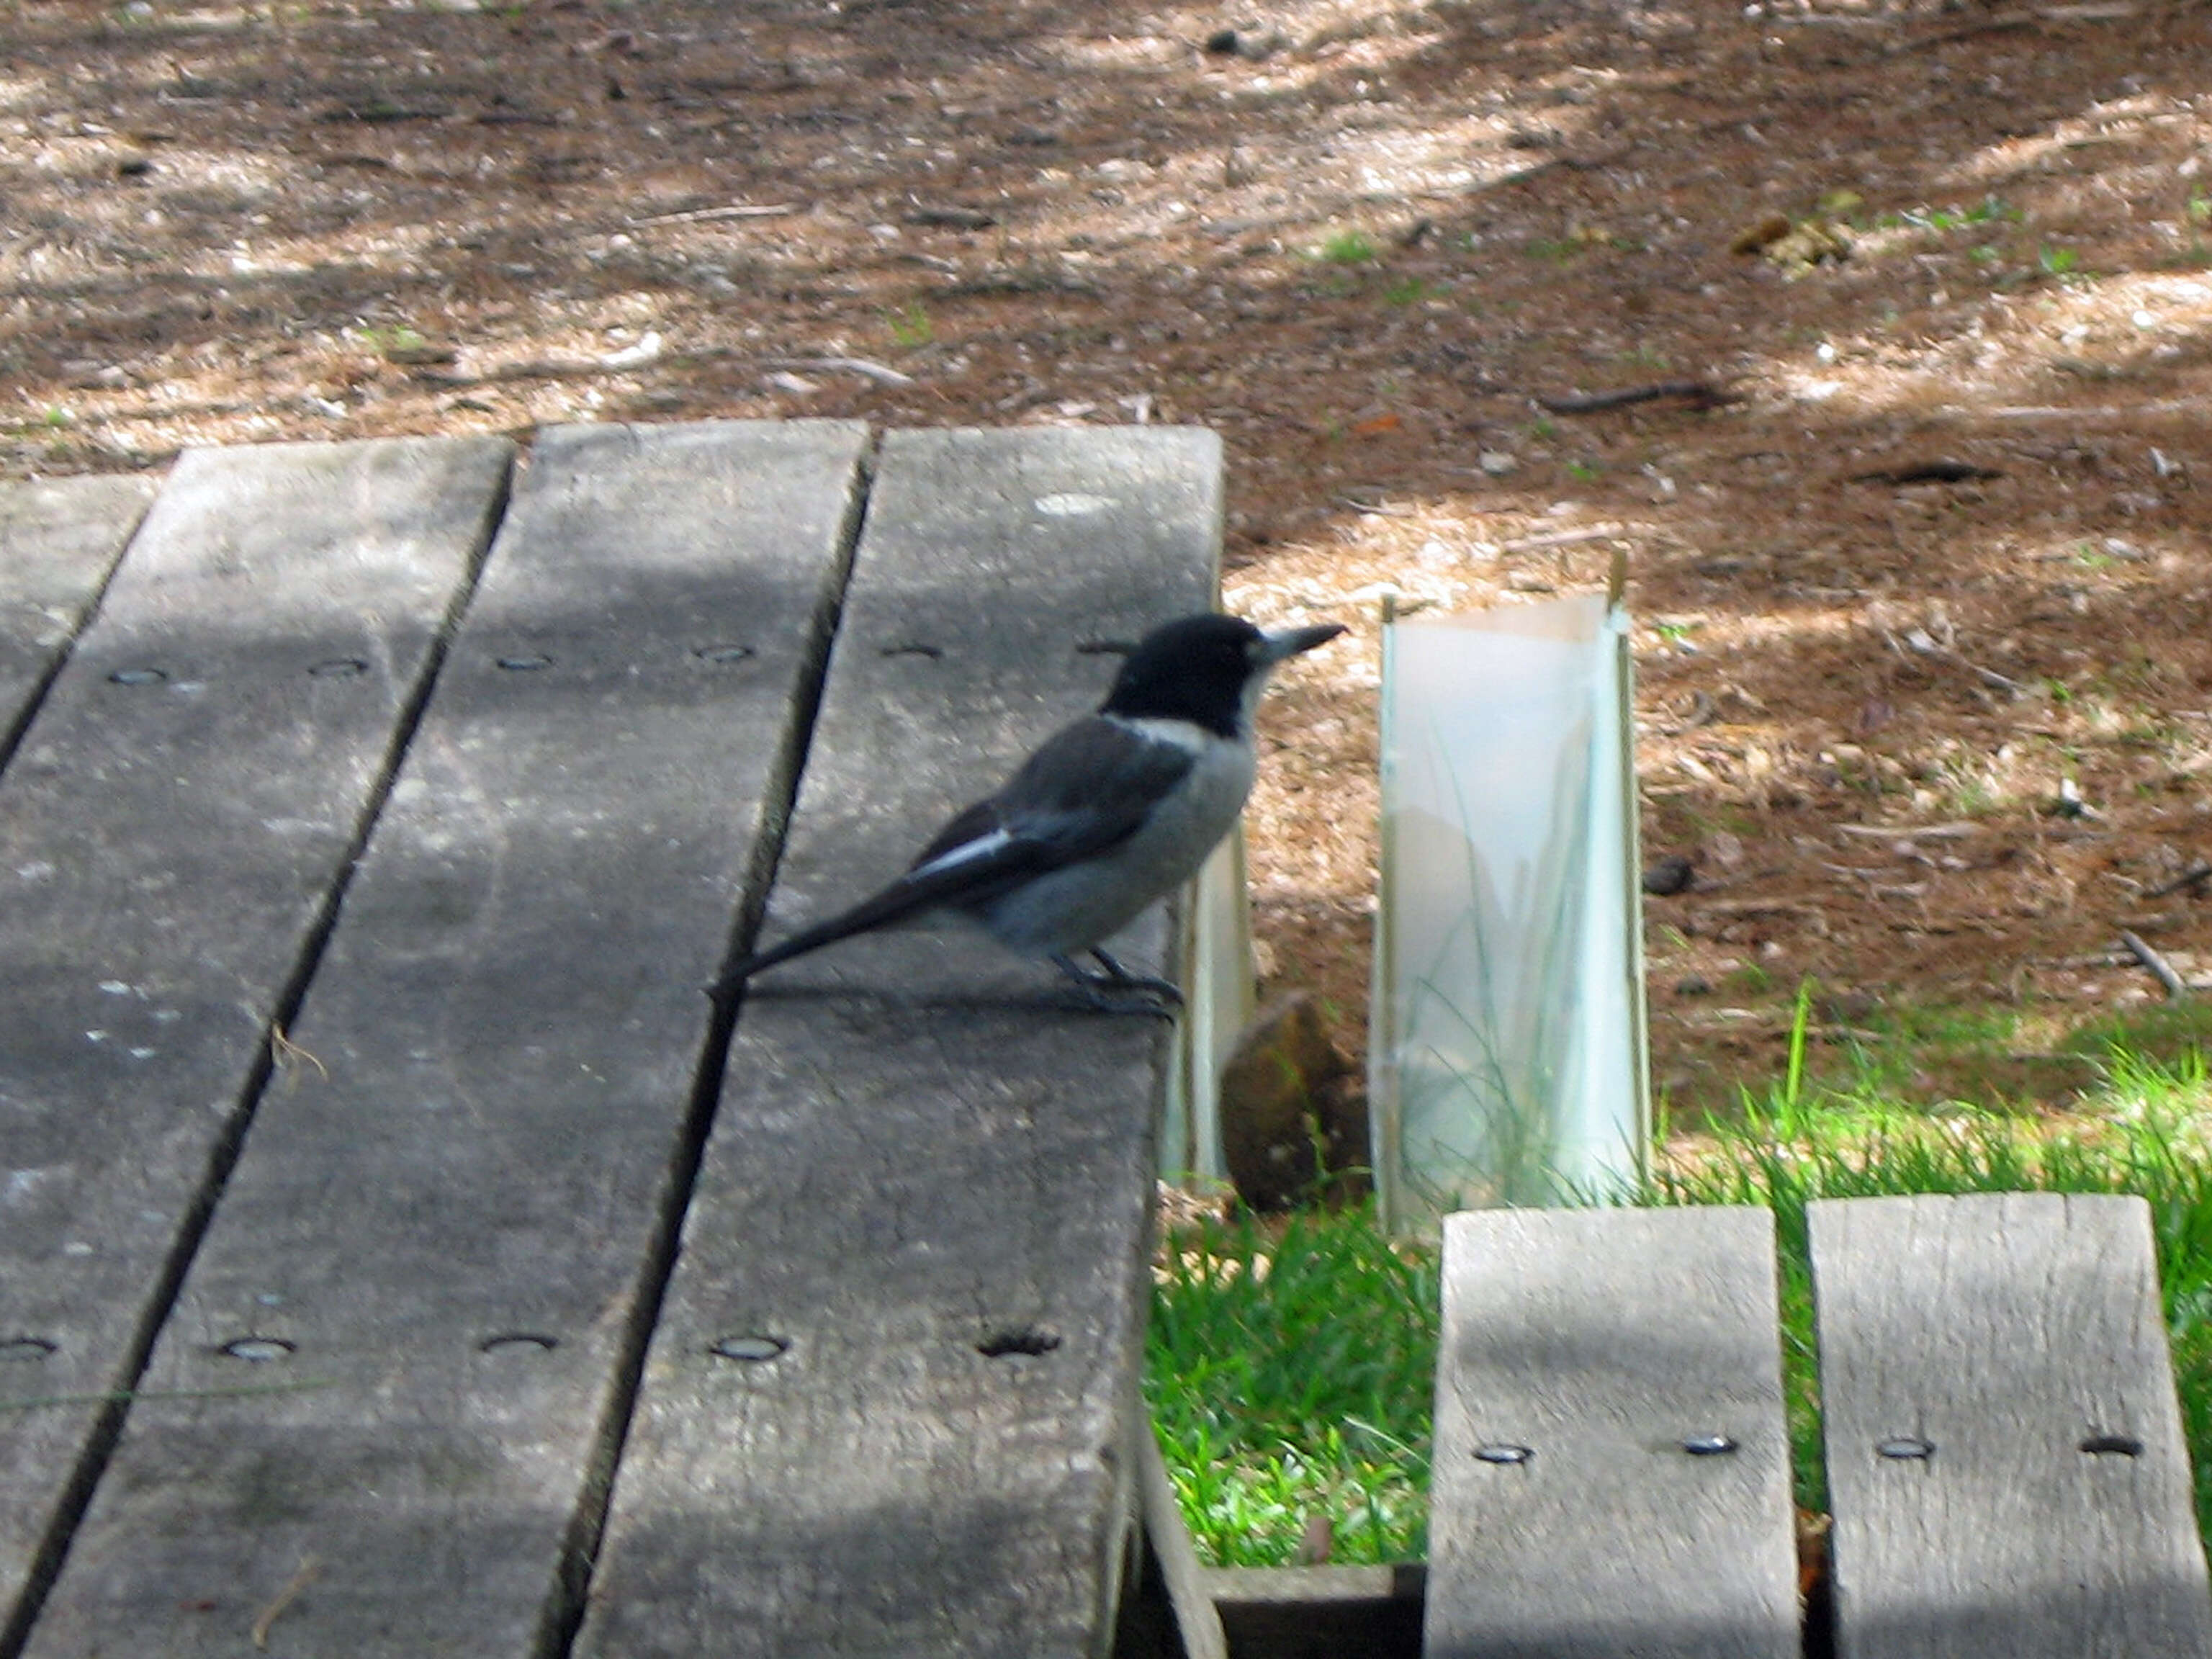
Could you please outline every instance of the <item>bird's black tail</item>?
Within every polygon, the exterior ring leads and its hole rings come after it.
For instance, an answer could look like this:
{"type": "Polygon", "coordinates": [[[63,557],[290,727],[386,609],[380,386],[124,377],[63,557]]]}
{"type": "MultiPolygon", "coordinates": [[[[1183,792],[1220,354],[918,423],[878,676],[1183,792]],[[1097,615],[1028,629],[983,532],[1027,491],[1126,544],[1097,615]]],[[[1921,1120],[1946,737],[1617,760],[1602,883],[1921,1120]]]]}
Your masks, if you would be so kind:
{"type": "Polygon", "coordinates": [[[738,962],[707,988],[708,995],[719,1002],[728,999],[753,975],[847,938],[901,921],[927,907],[932,896],[894,886],[844,913],[799,933],[776,945],[738,962]]]}
{"type": "Polygon", "coordinates": [[[1008,872],[1000,882],[978,891],[972,872],[957,866],[915,877],[905,877],[848,910],[793,935],[734,964],[708,988],[708,994],[718,1002],[728,1000],[750,977],[769,968],[858,934],[897,924],[950,901],[957,904],[985,897],[1018,871],[1008,872]]]}

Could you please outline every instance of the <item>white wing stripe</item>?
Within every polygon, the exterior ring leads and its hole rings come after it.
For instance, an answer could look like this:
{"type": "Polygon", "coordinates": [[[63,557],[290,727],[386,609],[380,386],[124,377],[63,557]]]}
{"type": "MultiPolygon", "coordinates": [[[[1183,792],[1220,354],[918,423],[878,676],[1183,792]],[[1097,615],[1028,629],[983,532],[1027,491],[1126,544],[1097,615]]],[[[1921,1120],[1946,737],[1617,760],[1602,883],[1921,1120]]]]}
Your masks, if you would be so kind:
{"type": "Polygon", "coordinates": [[[998,829],[979,837],[960,843],[909,872],[906,878],[909,881],[922,879],[947,870],[992,856],[1012,842],[1012,837],[1005,829],[998,829]]]}

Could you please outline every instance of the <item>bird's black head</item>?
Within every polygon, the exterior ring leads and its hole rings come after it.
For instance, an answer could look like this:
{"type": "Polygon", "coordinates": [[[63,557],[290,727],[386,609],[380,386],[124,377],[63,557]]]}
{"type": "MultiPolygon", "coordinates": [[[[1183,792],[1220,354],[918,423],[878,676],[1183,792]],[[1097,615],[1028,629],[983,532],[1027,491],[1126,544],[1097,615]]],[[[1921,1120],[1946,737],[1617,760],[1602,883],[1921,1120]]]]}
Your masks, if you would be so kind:
{"type": "Polygon", "coordinates": [[[1101,710],[1126,718],[1164,718],[1186,720],[1222,737],[1237,738],[1271,668],[1286,658],[1310,649],[1345,631],[1338,623],[1267,633],[1237,617],[1206,612],[1169,623],[1152,630],[1129,653],[1101,710]]]}

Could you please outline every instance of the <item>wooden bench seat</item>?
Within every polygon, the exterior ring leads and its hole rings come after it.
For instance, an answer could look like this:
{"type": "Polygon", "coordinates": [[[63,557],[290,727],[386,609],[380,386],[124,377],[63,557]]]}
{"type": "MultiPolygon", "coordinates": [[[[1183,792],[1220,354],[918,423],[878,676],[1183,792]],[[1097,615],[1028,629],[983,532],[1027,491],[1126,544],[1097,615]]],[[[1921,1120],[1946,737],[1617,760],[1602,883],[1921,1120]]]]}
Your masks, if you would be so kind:
{"type": "MultiPolygon", "coordinates": [[[[1811,1206],[1810,1231],[1832,1536],[1833,1650],[1846,1659],[2180,1659],[2212,1653],[2212,1609],[2160,1304],[2147,1206],[2130,1197],[2011,1194],[1823,1201],[1811,1206]]],[[[1775,1323],[1773,1241],[1764,1211],[1493,1212],[1447,1218],[1425,1652],[1473,1659],[1798,1654],[1802,1637],[1775,1323]]]]}

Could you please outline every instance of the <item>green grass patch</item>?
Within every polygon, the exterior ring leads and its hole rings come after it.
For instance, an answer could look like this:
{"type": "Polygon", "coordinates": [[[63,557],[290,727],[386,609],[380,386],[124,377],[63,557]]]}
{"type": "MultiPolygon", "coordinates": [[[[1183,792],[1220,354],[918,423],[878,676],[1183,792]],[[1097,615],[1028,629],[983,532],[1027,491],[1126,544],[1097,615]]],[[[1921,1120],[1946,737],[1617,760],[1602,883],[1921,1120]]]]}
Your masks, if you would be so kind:
{"type": "Polygon", "coordinates": [[[895,343],[902,349],[915,349],[932,343],[935,338],[933,323],[921,302],[917,299],[899,308],[884,308],[882,313],[884,322],[895,343]]]}
{"type": "MultiPolygon", "coordinates": [[[[2118,1054],[2177,1063],[2192,1051],[2212,1053],[2212,1001],[2148,1002],[2083,1022],[2079,1005],[1893,1003],[1843,994],[1815,997],[1802,1062],[1808,1094],[1828,1102],[1888,1100],[1909,1115],[1966,1107],[2012,1114],[2095,1109],[2095,1099],[2118,1054]]],[[[1771,1051],[1739,1071],[1716,1067],[1660,1099],[1662,1126],[1694,1131],[1711,1117],[1738,1124],[1745,1101],[1765,1098],[1771,1051]]],[[[1731,969],[1717,983],[1724,995],[1753,1006],[1765,1024],[1789,1006],[1790,987],[1756,963],[1731,969]]],[[[1974,780],[1946,775],[1933,779],[1958,817],[1976,803],[1974,780]]]]}
{"type": "Polygon", "coordinates": [[[2038,252],[2038,266],[2045,275],[2062,279],[2070,278],[2079,275],[2078,268],[2079,254],[2075,249],[2045,244],[2038,252]]]}
{"type": "MultiPolygon", "coordinates": [[[[1310,1516],[1325,1512],[1333,1522],[1336,1562],[1417,1559],[1423,1551],[1438,1297],[1435,1255],[1382,1240],[1368,1209],[1302,1212],[1285,1223],[1210,1221],[1174,1235],[1162,1251],[1153,1302],[1146,1388],[1173,1479],[1204,1558],[1220,1565],[1278,1565],[1292,1560],[1310,1516]]],[[[1830,1089],[1812,1077],[1807,1057],[1810,996],[1802,994],[1785,1074],[1704,1136],[1680,1142],[1644,1197],[1651,1205],[1754,1204],[1773,1210],[1779,1246],[1784,1377],[1799,1502],[1822,1510],[1826,1496],[1806,1237],[1806,1206],[1815,1199],[2021,1191],[2140,1194],[2150,1206],[2184,1421],[2195,1461],[2199,1522],[2212,1527],[2212,1084],[2207,1081],[2208,1016],[2178,1008],[2162,1027],[2086,1027],[2074,1037],[2105,1079],[2077,1111],[2059,1117],[1948,1103],[1937,1114],[1879,1088],[1830,1089]]]]}
{"type": "Polygon", "coordinates": [[[1419,1559],[1424,1551],[1431,1412],[1437,1324],[1437,1272],[1433,1253],[1392,1244],[1377,1232],[1370,1209],[1297,1213],[1284,1224],[1244,1217],[1203,1222],[1170,1238],[1158,1267],[1148,1340],[1147,1393],[1172,1479],[1203,1557],[1219,1565],[1276,1565],[1293,1561],[1310,1516],[1325,1512],[1334,1524],[1334,1561],[1364,1564],[1419,1559]]]}
{"type": "Polygon", "coordinates": [[[1325,263],[1346,265],[1358,265],[1375,263],[1380,257],[1380,249],[1370,236],[1358,229],[1343,229],[1334,233],[1319,246],[1313,256],[1325,263]]]}
{"type": "Polygon", "coordinates": [[[2212,1001],[2192,998],[2185,1001],[2148,1004],[2122,1013],[2101,1016],[2073,1030],[2063,1041],[2065,1050],[2084,1054],[2111,1070],[2115,1079],[2134,1076],[2147,1060],[2157,1067],[2182,1075],[2204,1065],[2212,1053],[2212,1001]]]}

